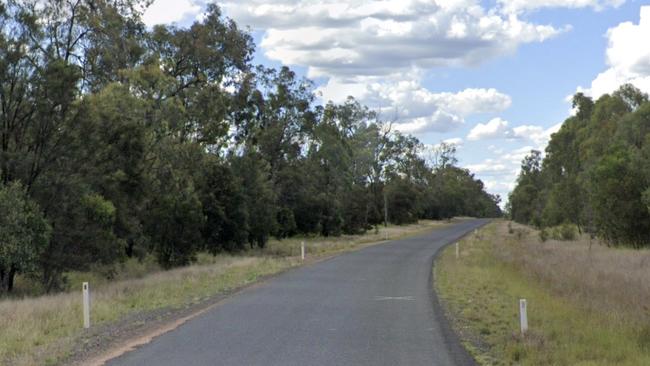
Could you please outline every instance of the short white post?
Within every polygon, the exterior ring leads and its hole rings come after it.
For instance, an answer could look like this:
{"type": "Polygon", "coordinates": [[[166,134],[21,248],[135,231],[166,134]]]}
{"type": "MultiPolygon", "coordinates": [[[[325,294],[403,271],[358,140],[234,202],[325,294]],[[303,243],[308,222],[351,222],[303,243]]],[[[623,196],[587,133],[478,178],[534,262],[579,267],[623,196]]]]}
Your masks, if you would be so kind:
{"type": "Polygon", "coordinates": [[[523,337],[526,333],[528,329],[527,312],[527,303],[526,299],[520,299],[520,319],[521,333],[523,337]]]}
{"type": "Polygon", "coordinates": [[[305,243],[303,240],[301,243],[301,257],[304,262],[305,259],[305,243]]]}
{"type": "Polygon", "coordinates": [[[89,286],[88,282],[83,282],[82,290],[83,294],[83,316],[84,328],[87,328],[86,329],[90,327],[90,305],[89,286]]]}
{"type": "Polygon", "coordinates": [[[456,259],[460,258],[459,257],[459,242],[457,242],[455,243],[455,247],[456,259]]]}

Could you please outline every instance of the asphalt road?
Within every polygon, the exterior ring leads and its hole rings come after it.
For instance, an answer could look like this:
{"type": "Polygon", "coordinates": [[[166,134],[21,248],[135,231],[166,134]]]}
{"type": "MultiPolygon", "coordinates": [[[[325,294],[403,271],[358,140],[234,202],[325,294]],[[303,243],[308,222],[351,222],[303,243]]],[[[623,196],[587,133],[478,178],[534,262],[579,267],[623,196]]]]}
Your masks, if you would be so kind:
{"type": "Polygon", "coordinates": [[[151,343],[111,361],[107,365],[178,365],[182,366],[205,365],[430,365],[472,365],[473,361],[462,348],[441,313],[431,287],[432,259],[439,249],[485,223],[481,220],[470,220],[420,236],[373,246],[288,272],[234,295],[212,310],[155,339],[151,343]]]}

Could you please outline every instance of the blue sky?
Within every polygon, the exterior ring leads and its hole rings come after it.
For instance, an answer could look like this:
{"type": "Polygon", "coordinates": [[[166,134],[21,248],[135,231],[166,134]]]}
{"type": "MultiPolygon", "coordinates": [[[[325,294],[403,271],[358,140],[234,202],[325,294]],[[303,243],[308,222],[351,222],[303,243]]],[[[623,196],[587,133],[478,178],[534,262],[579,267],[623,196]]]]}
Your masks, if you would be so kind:
{"type": "MultiPolygon", "coordinates": [[[[650,85],[650,6],[643,7],[647,2],[624,0],[363,0],[225,0],[218,5],[242,26],[250,26],[257,45],[255,62],[275,67],[285,64],[316,81],[323,98],[339,101],[350,94],[396,121],[396,128],[415,135],[425,144],[432,146],[444,140],[458,143],[460,164],[469,168],[486,183],[489,191],[506,196],[513,185],[520,161],[531,148],[543,149],[549,137],[570,114],[569,96],[579,90],[595,97],[612,91],[622,83],[631,82],[648,93],[650,85]],[[640,24],[642,10],[646,20],[640,24]]],[[[175,22],[180,25],[188,24],[199,16],[205,4],[204,0],[156,0],[144,18],[148,24],[175,22]]]]}

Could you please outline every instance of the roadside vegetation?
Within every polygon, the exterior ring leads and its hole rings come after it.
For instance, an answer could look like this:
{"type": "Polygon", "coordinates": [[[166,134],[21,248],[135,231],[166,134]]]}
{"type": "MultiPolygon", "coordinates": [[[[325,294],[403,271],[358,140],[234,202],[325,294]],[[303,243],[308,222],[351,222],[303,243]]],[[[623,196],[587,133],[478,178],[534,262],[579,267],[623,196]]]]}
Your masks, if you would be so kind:
{"type": "Polygon", "coordinates": [[[335,238],[314,237],[282,240],[271,240],[265,250],[253,249],[234,255],[224,253],[215,256],[208,253],[199,253],[196,264],[170,270],[163,270],[152,257],[140,263],[135,259],[123,263],[118,276],[110,281],[97,272],[69,272],[70,292],[32,298],[0,300],[0,365],[36,365],[57,364],[79,349],[80,345],[91,344],[97,336],[107,336],[103,341],[115,341],[102,332],[124,321],[145,323],[148,314],[157,314],[161,311],[171,312],[193,305],[208,303],[215,297],[259,280],[264,277],[301,264],[300,255],[300,241],[306,241],[307,263],[341,252],[355,249],[387,239],[394,239],[417,234],[447,225],[446,221],[422,221],[416,224],[401,226],[390,226],[365,235],[345,235],[335,238]],[[81,281],[89,281],[91,285],[92,303],[92,326],[90,330],[82,330],[81,281]]]}
{"type": "Polygon", "coordinates": [[[650,160],[650,104],[648,95],[631,85],[624,85],[610,95],[603,95],[595,101],[581,93],[574,95],[573,103],[576,113],[565,121],[558,132],[553,134],[543,156],[540,151],[533,151],[524,159],[515,189],[510,194],[507,210],[513,220],[540,228],[569,224],[600,239],[609,245],[638,248],[650,246],[650,160]]]}
{"type": "Polygon", "coordinates": [[[614,248],[586,234],[580,235],[569,227],[555,229],[542,241],[543,233],[527,226],[499,221],[489,225],[460,242],[460,258],[456,259],[455,248],[451,246],[442,252],[434,267],[435,285],[448,312],[465,345],[482,365],[650,365],[650,260],[650,251],[614,248]],[[522,297],[528,300],[529,331],[524,338],[519,330],[519,301],[522,297]],[[575,240],[567,240],[568,232],[576,233],[575,240]]]}

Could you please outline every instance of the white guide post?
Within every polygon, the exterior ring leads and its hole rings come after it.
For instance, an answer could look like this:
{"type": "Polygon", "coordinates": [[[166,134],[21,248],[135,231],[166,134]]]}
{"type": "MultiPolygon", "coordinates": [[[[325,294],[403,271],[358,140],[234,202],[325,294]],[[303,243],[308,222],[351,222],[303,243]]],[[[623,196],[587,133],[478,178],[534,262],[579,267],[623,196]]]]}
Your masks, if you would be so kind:
{"type": "Polygon", "coordinates": [[[83,298],[83,316],[84,328],[87,328],[86,329],[90,327],[90,305],[89,286],[88,282],[83,282],[82,288],[83,298]]]}
{"type": "Polygon", "coordinates": [[[456,259],[460,258],[459,257],[459,242],[457,242],[455,243],[455,247],[456,259]]]}
{"type": "Polygon", "coordinates": [[[526,333],[528,329],[527,310],[527,303],[526,299],[520,299],[520,319],[521,333],[523,337],[526,333]]]}
{"type": "Polygon", "coordinates": [[[301,243],[301,256],[302,260],[305,260],[305,243],[303,240],[301,243]]]}

